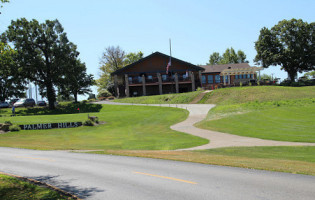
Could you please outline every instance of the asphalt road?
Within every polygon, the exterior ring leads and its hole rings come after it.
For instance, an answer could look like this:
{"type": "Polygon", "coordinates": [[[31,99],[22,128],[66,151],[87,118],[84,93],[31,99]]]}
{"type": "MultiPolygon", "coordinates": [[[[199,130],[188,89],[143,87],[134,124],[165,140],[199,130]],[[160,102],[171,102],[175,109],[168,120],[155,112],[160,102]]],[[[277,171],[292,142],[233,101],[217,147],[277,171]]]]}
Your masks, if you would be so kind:
{"type": "Polygon", "coordinates": [[[315,177],[311,176],[272,172],[256,170],[198,164],[155,159],[138,158],[130,157],[105,155],[74,153],[59,151],[42,151],[7,148],[0,147],[0,171],[30,178],[45,182],[77,195],[84,199],[122,199],[124,200],[135,199],[139,200],[162,199],[182,200],[187,199],[191,200],[200,199],[214,200],[217,199],[228,199],[251,200],[255,199],[294,200],[298,199],[311,200],[315,200],[315,177]]]}

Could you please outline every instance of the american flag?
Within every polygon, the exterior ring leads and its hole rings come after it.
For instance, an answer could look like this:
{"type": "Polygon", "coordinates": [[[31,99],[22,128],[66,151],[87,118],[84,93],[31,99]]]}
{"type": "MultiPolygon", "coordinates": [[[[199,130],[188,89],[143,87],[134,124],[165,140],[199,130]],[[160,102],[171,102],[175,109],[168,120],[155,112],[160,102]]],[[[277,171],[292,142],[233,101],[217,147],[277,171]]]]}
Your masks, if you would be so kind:
{"type": "Polygon", "coordinates": [[[166,70],[166,74],[168,74],[169,68],[171,65],[171,57],[167,65],[166,70]]]}

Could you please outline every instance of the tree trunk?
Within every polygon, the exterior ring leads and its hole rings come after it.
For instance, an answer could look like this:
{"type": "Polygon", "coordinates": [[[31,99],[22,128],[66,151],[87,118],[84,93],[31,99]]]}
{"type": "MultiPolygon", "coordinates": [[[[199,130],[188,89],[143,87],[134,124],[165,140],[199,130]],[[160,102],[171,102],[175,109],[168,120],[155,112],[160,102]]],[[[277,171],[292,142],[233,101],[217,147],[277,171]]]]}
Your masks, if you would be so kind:
{"type": "Polygon", "coordinates": [[[297,73],[296,71],[288,71],[289,79],[290,77],[290,82],[295,82],[295,78],[297,73]]]}
{"type": "Polygon", "coordinates": [[[75,103],[77,103],[77,93],[75,91],[74,95],[75,103]]]}
{"type": "Polygon", "coordinates": [[[46,86],[47,88],[47,96],[49,105],[49,109],[51,110],[55,109],[55,104],[54,104],[56,100],[55,91],[53,87],[53,84],[50,82],[48,82],[46,86]]]}

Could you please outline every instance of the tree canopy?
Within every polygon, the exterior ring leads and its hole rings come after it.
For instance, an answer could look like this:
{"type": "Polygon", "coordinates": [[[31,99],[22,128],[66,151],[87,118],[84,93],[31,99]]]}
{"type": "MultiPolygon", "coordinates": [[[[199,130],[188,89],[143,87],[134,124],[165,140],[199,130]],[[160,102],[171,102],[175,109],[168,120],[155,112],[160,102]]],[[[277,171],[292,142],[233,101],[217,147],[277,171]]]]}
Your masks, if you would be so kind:
{"type": "Polygon", "coordinates": [[[4,38],[10,42],[12,42],[17,52],[17,60],[23,71],[25,77],[39,86],[42,93],[45,92],[48,100],[50,110],[55,108],[54,104],[56,97],[55,88],[60,85],[67,72],[67,68],[70,67],[77,58],[79,54],[76,49],[76,46],[68,40],[67,36],[58,20],[46,20],[46,22],[41,24],[36,20],[29,21],[24,18],[13,21],[4,34],[4,38]]]}
{"type": "Polygon", "coordinates": [[[224,52],[222,56],[217,52],[212,53],[209,58],[209,63],[206,63],[212,65],[223,64],[240,63],[249,62],[246,60],[246,56],[244,52],[240,50],[238,50],[236,54],[235,50],[232,47],[231,48],[227,48],[225,52],[224,52]]]}
{"type": "Polygon", "coordinates": [[[261,29],[260,34],[258,39],[255,43],[255,47],[257,54],[254,60],[266,68],[272,65],[274,66],[278,65],[287,72],[289,76],[291,81],[294,81],[297,74],[297,72],[301,72],[313,70],[315,69],[315,23],[308,24],[307,22],[304,22],[300,19],[293,19],[289,20],[282,20],[276,25],[270,29],[265,27],[261,29]]]}
{"type": "Polygon", "coordinates": [[[22,73],[21,68],[15,61],[17,54],[18,53],[7,44],[2,42],[0,42],[0,101],[4,101],[8,98],[13,97],[23,97],[24,95],[25,85],[26,83],[22,73]]]}
{"type": "Polygon", "coordinates": [[[116,47],[112,46],[108,46],[102,54],[102,57],[100,61],[100,68],[101,72],[100,77],[97,81],[98,91],[98,93],[104,93],[104,90],[109,90],[107,91],[113,92],[113,81],[111,78],[111,73],[125,66],[133,63],[143,58],[143,53],[140,51],[136,53],[131,53],[127,54],[118,46],[116,47]]]}

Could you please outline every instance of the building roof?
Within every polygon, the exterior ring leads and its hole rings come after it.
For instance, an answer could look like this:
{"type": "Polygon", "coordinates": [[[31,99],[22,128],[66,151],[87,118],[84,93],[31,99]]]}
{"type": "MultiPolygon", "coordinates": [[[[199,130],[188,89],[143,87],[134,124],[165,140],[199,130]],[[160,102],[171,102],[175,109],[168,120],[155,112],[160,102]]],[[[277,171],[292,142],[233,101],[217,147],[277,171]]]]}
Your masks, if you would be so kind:
{"type": "MultiPolygon", "coordinates": [[[[111,73],[111,75],[119,74],[123,73],[125,69],[131,68],[139,63],[144,61],[145,60],[149,59],[154,56],[157,55],[163,56],[164,57],[169,58],[169,55],[164,54],[159,52],[154,52],[156,53],[153,53],[139,60],[138,61],[124,67],[115,71],[116,72],[111,73]]],[[[173,57],[171,57],[172,61],[175,60],[179,62],[181,62],[187,65],[193,69],[197,71],[203,71],[204,69],[200,67],[184,61],[173,57]]]]}
{"type": "Polygon", "coordinates": [[[233,69],[246,68],[250,68],[249,64],[247,63],[239,63],[235,64],[230,64],[214,65],[201,65],[200,67],[204,68],[206,70],[201,73],[212,73],[217,72],[221,73],[223,70],[228,69],[233,69]]]}

